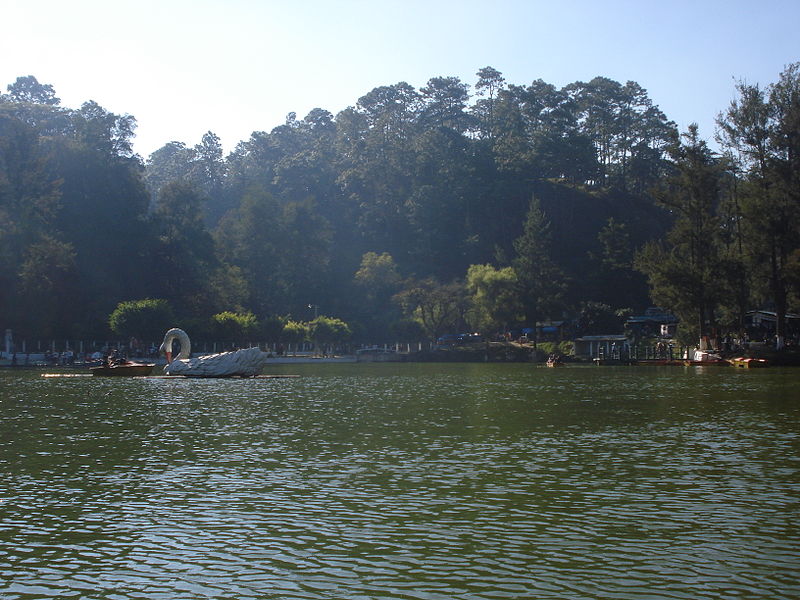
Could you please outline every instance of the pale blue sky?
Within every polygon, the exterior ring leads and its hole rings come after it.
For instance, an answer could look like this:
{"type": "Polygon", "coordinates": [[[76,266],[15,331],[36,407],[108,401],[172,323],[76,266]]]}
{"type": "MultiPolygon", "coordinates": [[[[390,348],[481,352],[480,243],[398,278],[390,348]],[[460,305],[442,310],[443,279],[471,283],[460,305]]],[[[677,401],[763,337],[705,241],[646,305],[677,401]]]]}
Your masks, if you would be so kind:
{"type": "Polygon", "coordinates": [[[52,84],[65,106],[74,107],[93,99],[112,112],[132,114],[138,122],[135,150],[144,156],[173,139],[194,146],[208,129],[220,136],[227,151],[256,130],[269,130],[282,123],[291,110],[301,118],[316,106],[337,113],[377,86],[405,81],[418,88],[434,76],[456,76],[473,85],[477,69],[490,65],[503,73],[508,83],[523,85],[539,78],[558,86],[600,75],[622,82],[632,79],[648,90],[651,99],[684,130],[689,123],[698,122],[702,137],[712,139],[715,116],[730,104],[738,78],[765,86],[774,81],[786,64],[800,60],[800,0],[685,0],[663,1],[419,0],[135,0],[0,0],[3,25],[0,35],[0,84],[3,90],[19,76],[35,75],[40,82],[52,84]]]}

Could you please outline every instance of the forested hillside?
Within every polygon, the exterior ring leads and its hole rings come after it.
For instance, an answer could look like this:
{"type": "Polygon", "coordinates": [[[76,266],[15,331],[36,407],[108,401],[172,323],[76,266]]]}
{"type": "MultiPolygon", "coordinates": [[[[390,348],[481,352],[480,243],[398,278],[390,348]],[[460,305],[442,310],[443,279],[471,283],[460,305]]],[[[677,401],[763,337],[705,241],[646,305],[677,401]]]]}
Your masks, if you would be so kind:
{"type": "Polygon", "coordinates": [[[132,153],[135,117],[112,114],[90,100],[78,109],[62,107],[54,89],[30,76],[18,78],[0,98],[0,324],[23,336],[100,337],[107,333],[109,315],[120,302],[148,298],[165,300],[180,325],[210,332],[211,317],[227,311],[252,316],[268,336],[278,322],[309,321],[318,313],[345,320],[359,339],[378,341],[435,336],[468,328],[488,333],[549,318],[566,318],[593,311],[641,310],[655,302],[677,313],[691,336],[713,327],[738,328],[745,309],[766,304],[784,311],[797,305],[800,224],[800,73],[792,64],[767,89],[740,83],[733,105],[720,108],[721,155],[711,152],[693,129],[682,136],[637,83],[598,78],[558,88],[539,79],[528,85],[509,84],[493,67],[480,68],[472,85],[453,77],[433,77],[419,90],[403,82],[372,89],[336,115],[317,108],[301,119],[292,114],[270,131],[256,131],[226,156],[218,137],[210,131],[194,146],[171,141],[145,160],[132,153]]]}

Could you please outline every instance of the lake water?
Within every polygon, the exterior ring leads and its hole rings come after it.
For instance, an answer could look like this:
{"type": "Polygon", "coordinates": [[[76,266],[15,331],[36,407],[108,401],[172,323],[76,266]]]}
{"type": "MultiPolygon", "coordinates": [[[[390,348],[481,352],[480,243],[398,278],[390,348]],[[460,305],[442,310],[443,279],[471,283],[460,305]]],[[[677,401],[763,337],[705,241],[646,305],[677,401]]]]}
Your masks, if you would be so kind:
{"type": "Polygon", "coordinates": [[[546,369],[529,365],[354,364],[273,366],[269,372],[299,374],[299,378],[238,380],[43,378],[33,372],[0,372],[0,599],[34,599],[414,599],[797,599],[800,587],[800,370],[662,367],[573,367],[546,369]]]}

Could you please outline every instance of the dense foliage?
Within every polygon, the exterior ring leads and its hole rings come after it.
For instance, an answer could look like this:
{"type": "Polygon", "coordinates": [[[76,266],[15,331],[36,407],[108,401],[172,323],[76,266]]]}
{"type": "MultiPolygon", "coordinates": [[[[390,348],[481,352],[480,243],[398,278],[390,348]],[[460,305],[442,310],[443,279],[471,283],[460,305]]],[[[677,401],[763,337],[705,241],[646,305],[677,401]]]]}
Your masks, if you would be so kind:
{"type": "Polygon", "coordinates": [[[109,325],[112,332],[124,339],[140,337],[150,341],[156,340],[168,330],[173,325],[175,318],[172,308],[166,300],[160,299],[146,299],[144,300],[120,302],[109,318],[109,325]]]}
{"type": "Polygon", "coordinates": [[[0,323],[22,336],[98,337],[108,332],[110,314],[122,302],[155,297],[171,308],[179,325],[240,340],[247,335],[265,335],[290,341],[305,333],[327,344],[332,328],[359,341],[383,342],[471,329],[489,332],[549,319],[576,317],[587,306],[641,310],[654,301],[677,313],[694,335],[718,327],[738,328],[744,311],[758,303],[784,311],[796,306],[800,284],[800,164],[800,68],[792,64],[768,90],[740,83],[737,98],[719,117],[722,156],[711,152],[693,129],[681,140],[676,128],[636,82],[619,83],[603,77],[558,88],[538,79],[529,85],[510,84],[491,66],[479,70],[473,88],[455,77],[435,77],[419,90],[403,82],[376,88],[336,115],[315,108],[303,120],[292,114],[271,132],[256,131],[225,157],[219,138],[209,131],[195,147],[172,141],[144,160],[132,153],[135,118],[112,114],[90,100],[78,109],[63,108],[53,89],[30,76],[18,78],[0,98],[0,323]]]}

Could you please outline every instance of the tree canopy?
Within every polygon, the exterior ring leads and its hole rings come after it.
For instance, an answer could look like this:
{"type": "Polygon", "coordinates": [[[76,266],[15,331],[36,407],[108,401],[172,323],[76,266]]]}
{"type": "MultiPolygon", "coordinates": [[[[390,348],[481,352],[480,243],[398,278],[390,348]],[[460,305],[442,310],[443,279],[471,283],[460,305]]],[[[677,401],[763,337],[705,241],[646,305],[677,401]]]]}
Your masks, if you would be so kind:
{"type": "Polygon", "coordinates": [[[523,85],[508,82],[493,66],[480,68],[472,85],[453,76],[433,76],[419,90],[403,81],[374,88],[335,115],[318,107],[302,118],[293,113],[270,131],[256,131],[226,156],[219,138],[210,130],[194,145],[172,140],[144,160],[132,152],[135,117],[113,114],[92,100],[75,109],[62,106],[54,88],[30,75],[18,78],[0,99],[0,315],[19,335],[76,337],[109,333],[109,316],[120,303],[143,298],[163,298],[182,323],[240,323],[230,315],[252,315],[255,327],[292,341],[299,335],[294,325],[313,321],[312,306],[348,325],[354,340],[379,342],[424,331],[429,338],[467,328],[496,330],[575,315],[587,306],[642,310],[654,301],[675,312],[698,334],[722,327],[737,328],[747,307],[771,306],[780,314],[800,307],[800,66],[793,64],[766,88],[740,82],[735,100],[719,114],[720,153],[712,151],[692,128],[683,136],[638,83],[599,77],[558,87],[539,79],[523,85]]]}

